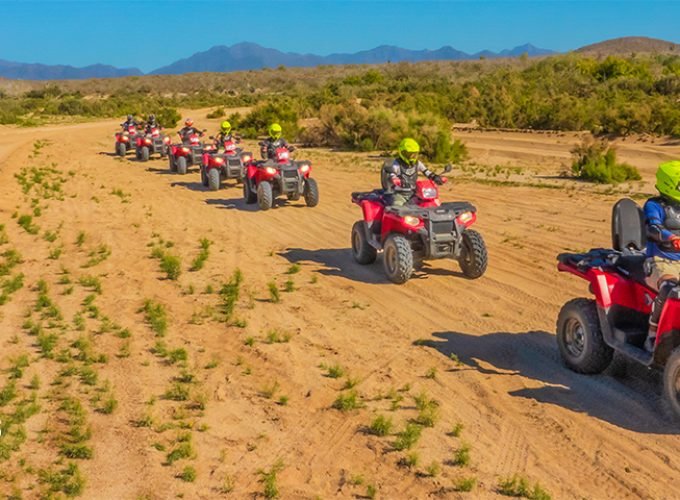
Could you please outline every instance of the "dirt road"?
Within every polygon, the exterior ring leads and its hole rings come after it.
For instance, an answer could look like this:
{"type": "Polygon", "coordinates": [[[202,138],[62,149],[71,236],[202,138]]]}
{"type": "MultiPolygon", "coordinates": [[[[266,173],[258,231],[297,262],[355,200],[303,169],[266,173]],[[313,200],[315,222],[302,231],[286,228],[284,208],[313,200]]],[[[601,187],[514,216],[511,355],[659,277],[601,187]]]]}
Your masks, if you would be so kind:
{"type": "MultiPolygon", "coordinates": [[[[348,232],[360,211],[348,201],[350,192],[376,187],[375,162],[346,153],[300,149],[298,156],[312,158],[321,193],[321,205],[311,210],[298,201],[263,213],[243,203],[239,186],[208,193],[195,170],[183,177],[169,174],[164,160],[144,164],[111,156],[114,121],[32,130],[3,128],[0,141],[0,220],[9,239],[0,250],[18,249],[23,259],[11,272],[24,274],[24,284],[0,310],[3,369],[9,369],[23,353],[30,362],[16,382],[17,397],[1,408],[5,414],[34,391],[41,410],[25,421],[26,439],[9,455],[0,492],[23,491],[26,498],[59,486],[54,476],[76,462],[87,498],[251,497],[274,486],[283,498],[348,498],[377,492],[378,498],[500,498],[498,483],[516,474],[538,483],[555,498],[679,498],[680,429],[665,411],[654,374],[636,373],[627,378],[577,376],[559,365],[553,331],[558,309],[569,298],[588,295],[584,283],[555,271],[556,253],[609,245],[609,211],[617,196],[595,195],[587,185],[565,183],[565,189],[494,185],[469,181],[453,182],[442,191],[444,200],[471,200],[479,209],[478,227],[489,245],[490,263],[486,276],[473,282],[460,277],[456,264],[438,260],[402,287],[385,282],[380,261],[364,268],[351,261],[348,232]],[[37,185],[14,178],[24,168],[45,169],[53,164],[57,172],[43,176],[64,181],[51,199],[39,198],[37,185]],[[432,418],[411,450],[395,451],[396,434],[419,415],[418,405],[432,418]],[[163,305],[168,315],[167,333],[154,333],[141,310],[148,299],[163,305]],[[238,268],[244,275],[234,313],[226,324],[224,285],[238,268]],[[92,431],[84,442],[93,455],[83,460],[65,449],[77,424],[92,431]],[[181,257],[181,274],[177,280],[167,279],[152,251],[181,257]],[[366,430],[378,414],[394,422],[388,436],[377,437],[366,430]],[[203,269],[190,271],[202,238],[212,241],[203,269]],[[357,409],[344,412],[332,407],[339,395],[355,392],[357,409]],[[453,491],[464,477],[478,480],[471,493],[453,491]],[[23,214],[33,214],[34,235],[16,223],[23,214]],[[51,332],[55,335],[53,355],[47,357],[42,339],[51,332]],[[78,414],[64,400],[78,400],[85,411],[78,414]],[[280,302],[271,301],[270,283],[279,291],[280,302]],[[28,320],[44,328],[33,336],[28,320]],[[60,315],[44,305],[45,295],[60,315]],[[469,446],[469,464],[460,454],[469,446]]],[[[487,150],[511,163],[516,152],[525,161],[537,147],[563,158],[565,148],[539,136],[509,144],[503,137],[464,137],[475,157],[487,150]]],[[[625,146],[627,157],[658,154],[643,143],[625,146]]],[[[645,163],[642,170],[648,183],[653,169],[645,163]]],[[[5,388],[13,372],[4,372],[0,379],[5,388]]],[[[554,163],[543,172],[558,173],[554,163]]]]}

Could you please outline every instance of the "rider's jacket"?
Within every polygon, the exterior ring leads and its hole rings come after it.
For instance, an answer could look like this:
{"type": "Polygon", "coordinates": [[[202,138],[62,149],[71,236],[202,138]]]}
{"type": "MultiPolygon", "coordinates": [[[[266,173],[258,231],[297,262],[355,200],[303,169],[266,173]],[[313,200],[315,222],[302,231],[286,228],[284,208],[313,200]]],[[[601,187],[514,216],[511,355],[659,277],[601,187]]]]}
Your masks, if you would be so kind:
{"type": "Polygon", "coordinates": [[[179,130],[179,133],[182,140],[183,141],[187,141],[189,140],[189,136],[195,134],[200,135],[198,136],[202,135],[202,131],[192,126],[186,126],[179,130]]]}
{"type": "MultiPolygon", "coordinates": [[[[391,164],[389,163],[384,166],[385,172],[390,180],[395,178],[399,178],[401,182],[401,189],[402,191],[406,190],[415,191],[418,174],[419,172],[424,174],[427,178],[432,178],[434,175],[423,163],[419,161],[414,165],[409,165],[400,158],[396,158],[391,164]]],[[[392,183],[390,182],[387,187],[391,189],[392,183]]]]}
{"type": "Polygon", "coordinates": [[[276,149],[283,147],[291,150],[291,148],[285,139],[281,138],[275,140],[268,138],[260,143],[262,159],[266,160],[270,159],[274,159],[276,156],[276,149]]]}
{"type": "Polygon", "coordinates": [[[674,249],[670,241],[673,236],[680,236],[680,203],[672,202],[663,197],[657,197],[649,199],[645,204],[644,209],[648,239],[647,248],[647,255],[650,257],[659,257],[667,259],[680,261],[680,251],[674,249]]]}
{"type": "Polygon", "coordinates": [[[133,126],[136,128],[139,127],[139,123],[136,120],[128,121],[127,120],[121,124],[121,126],[126,132],[128,128],[128,127],[133,126]]]}
{"type": "Polygon", "coordinates": [[[219,146],[223,146],[225,142],[232,141],[235,143],[240,143],[240,137],[233,133],[229,133],[219,132],[215,137],[215,141],[219,146]]]}

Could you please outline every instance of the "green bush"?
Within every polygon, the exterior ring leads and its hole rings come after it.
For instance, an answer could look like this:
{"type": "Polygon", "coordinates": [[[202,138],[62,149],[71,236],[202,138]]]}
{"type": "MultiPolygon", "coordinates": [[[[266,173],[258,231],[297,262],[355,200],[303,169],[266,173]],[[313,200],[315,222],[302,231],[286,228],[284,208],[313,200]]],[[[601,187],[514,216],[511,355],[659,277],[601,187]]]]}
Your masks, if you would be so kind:
{"type": "Polygon", "coordinates": [[[581,144],[572,149],[571,153],[574,158],[572,165],[572,172],[579,178],[587,181],[605,184],[614,184],[632,180],[641,180],[639,172],[635,167],[625,163],[618,163],[615,149],[609,146],[606,141],[595,141],[591,139],[585,139],[581,144]]]}

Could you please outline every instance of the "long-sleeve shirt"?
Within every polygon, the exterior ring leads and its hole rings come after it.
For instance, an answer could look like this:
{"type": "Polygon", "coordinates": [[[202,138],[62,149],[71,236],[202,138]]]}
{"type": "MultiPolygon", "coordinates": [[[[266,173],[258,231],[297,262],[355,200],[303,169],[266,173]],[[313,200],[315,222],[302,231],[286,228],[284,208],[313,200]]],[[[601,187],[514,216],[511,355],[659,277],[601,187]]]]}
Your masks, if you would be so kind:
{"type": "Polygon", "coordinates": [[[671,239],[675,236],[680,235],[675,233],[680,231],[669,229],[668,224],[672,222],[667,219],[666,207],[656,198],[652,198],[645,203],[644,208],[648,240],[647,245],[647,253],[648,257],[659,257],[671,260],[676,260],[680,261],[680,252],[674,250],[670,244],[671,239]]]}

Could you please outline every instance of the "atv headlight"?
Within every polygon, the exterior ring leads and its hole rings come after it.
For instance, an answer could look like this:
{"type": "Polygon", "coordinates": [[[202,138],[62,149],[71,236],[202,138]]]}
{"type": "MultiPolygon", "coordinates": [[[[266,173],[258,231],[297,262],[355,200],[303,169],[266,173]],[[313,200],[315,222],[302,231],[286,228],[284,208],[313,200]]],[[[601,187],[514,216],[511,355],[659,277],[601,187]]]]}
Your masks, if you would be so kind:
{"type": "Polygon", "coordinates": [[[182,151],[185,153],[189,153],[190,149],[186,147],[182,147],[182,151]]]}
{"type": "Polygon", "coordinates": [[[218,157],[214,158],[214,163],[220,165],[224,163],[224,159],[220,158],[221,157],[218,157]]]}
{"type": "Polygon", "coordinates": [[[266,167],[265,170],[267,174],[272,175],[274,175],[278,172],[277,171],[275,168],[271,167],[266,167]]]}
{"type": "Polygon", "coordinates": [[[251,156],[249,155],[243,155],[242,158],[243,163],[247,163],[251,160],[251,156]]]}
{"type": "Polygon", "coordinates": [[[145,139],[145,143],[147,144],[151,144],[152,140],[151,142],[151,139],[145,139]]]}
{"type": "Polygon", "coordinates": [[[424,188],[422,191],[422,195],[424,199],[433,199],[437,197],[437,189],[435,188],[429,187],[431,188],[424,188]]]}
{"type": "Polygon", "coordinates": [[[310,170],[310,166],[306,164],[304,166],[303,164],[300,168],[301,173],[305,174],[306,173],[310,170]]]}
{"type": "Polygon", "coordinates": [[[415,227],[419,225],[421,221],[418,217],[412,216],[404,216],[403,220],[405,224],[410,226],[415,227]]]}

